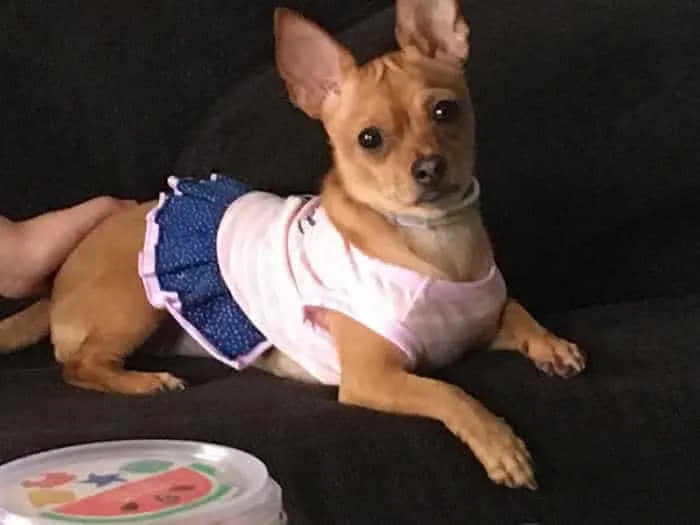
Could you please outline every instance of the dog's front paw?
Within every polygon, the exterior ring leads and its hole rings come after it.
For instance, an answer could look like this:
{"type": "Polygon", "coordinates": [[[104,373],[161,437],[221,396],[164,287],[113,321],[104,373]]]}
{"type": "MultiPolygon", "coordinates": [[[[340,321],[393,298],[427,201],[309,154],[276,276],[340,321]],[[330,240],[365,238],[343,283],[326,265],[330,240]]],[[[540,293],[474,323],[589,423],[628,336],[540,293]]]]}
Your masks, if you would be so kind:
{"type": "Polygon", "coordinates": [[[467,441],[474,454],[482,464],[490,479],[500,485],[504,485],[510,488],[528,488],[535,491],[538,487],[535,479],[531,456],[524,442],[518,437],[504,420],[489,413],[490,417],[486,419],[477,434],[473,434],[467,441]]]}
{"type": "Polygon", "coordinates": [[[584,369],[586,364],[586,360],[584,355],[577,345],[548,333],[544,333],[523,342],[524,351],[529,358],[533,361],[538,369],[549,375],[557,375],[561,377],[571,377],[581,373],[584,369]]]}

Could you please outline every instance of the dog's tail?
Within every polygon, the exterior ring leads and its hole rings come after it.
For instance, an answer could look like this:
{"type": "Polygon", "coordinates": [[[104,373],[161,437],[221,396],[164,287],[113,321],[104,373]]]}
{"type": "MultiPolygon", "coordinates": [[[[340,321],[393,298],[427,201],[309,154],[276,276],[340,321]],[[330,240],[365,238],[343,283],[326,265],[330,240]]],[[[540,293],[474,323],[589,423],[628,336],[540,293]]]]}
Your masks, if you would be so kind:
{"type": "Polygon", "coordinates": [[[47,299],[41,299],[26,309],[10,317],[0,321],[0,354],[7,354],[27,347],[39,341],[48,335],[50,331],[49,315],[50,309],[50,301],[47,299]]]}

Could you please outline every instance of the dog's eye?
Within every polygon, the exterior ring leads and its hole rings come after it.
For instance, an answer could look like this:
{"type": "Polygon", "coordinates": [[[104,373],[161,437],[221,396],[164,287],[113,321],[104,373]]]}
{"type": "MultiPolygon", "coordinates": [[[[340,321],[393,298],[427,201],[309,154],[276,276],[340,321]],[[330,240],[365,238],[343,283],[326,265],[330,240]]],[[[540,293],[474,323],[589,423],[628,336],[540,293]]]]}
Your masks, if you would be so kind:
{"type": "Polygon", "coordinates": [[[461,109],[459,103],[454,100],[441,100],[434,105],[432,111],[432,118],[437,122],[452,122],[459,114],[461,109]]]}
{"type": "Polygon", "coordinates": [[[361,147],[368,150],[372,150],[377,149],[382,146],[383,142],[381,131],[376,127],[368,127],[370,128],[363,129],[358,136],[358,141],[361,147]]]}

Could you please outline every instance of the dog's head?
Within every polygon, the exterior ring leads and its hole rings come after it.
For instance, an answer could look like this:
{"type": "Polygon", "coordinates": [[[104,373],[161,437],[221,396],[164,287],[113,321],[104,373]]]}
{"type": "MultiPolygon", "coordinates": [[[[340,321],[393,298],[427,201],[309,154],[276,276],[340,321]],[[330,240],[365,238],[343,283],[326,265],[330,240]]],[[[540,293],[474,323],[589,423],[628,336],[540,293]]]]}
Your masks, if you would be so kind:
{"type": "Polygon", "coordinates": [[[345,191],[354,199],[382,212],[429,216],[460,201],[471,187],[474,162],[474,116],[462,68],[468,56],[468,27],[460,12],[457,0],[397,0],[395,33],[401,50],[383,55],[359,67],[350,52],[317,25],[286,9],[277,9],[275,16],[276,55],[278,70],[287,87],[292,101],[307,114],[322,121],[332,145],[336,172],[345,191]]]}

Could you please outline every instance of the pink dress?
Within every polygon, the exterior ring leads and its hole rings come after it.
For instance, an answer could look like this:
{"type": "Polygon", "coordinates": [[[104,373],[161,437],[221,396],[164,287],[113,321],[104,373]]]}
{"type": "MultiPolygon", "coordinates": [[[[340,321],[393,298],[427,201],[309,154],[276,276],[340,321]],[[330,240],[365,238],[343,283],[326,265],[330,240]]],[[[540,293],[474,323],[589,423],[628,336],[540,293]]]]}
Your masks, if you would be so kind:
{"type": "MultiPolygon", "coordinates": [[[[469,346],[483,342],[484,336],[493,334],[497,328],[506,298],[506,285],[494,262],[486,278],[473,282],[452,282],[436,279],[368,257],[345,240],[336,229],[321,206],[319,197],[281,197],[267,193],[251,191],[237,198],[224,210],[216,236],[216,253],[221,276],[234,302],[262,335],[261,339],[243,355],[229,358],[207,340],[192,322],[180,323],[212,355],[238,369],[246,367],[272,345],[287,355],[322,383],[336,385],[340,382],[340,362],[333,340],[323,325],[320,311],[334,310],[354,319],[395,344],[407,357],[413,368],[432,369],[457,360],[469,346]]],[[[166,297],[151,282],[149,297],[152,303],[176,313],[177,301],[166,297]]]]}
{"type": "Polygon", "coordinates": [[[406,354],[413,365],[430,368],[439,367],[457,359],[470,344],[477,343],[487,333],[492,333],[499,322],[506,295],[505,282],[494,263],[486,278],[480,281],[456,283],[429,278],[410,270],[390,265],[367,256],[343,239],[321,206],[318,196],[308,201],[298,197],[282,198],[266,193],[251,193],[237,200],[225,214],[218,235],[218,255],[223,277],[235,299],[253,323],[267,337],[267,342],[286,354],[324,384],[338,384],[340,377],[339,359],[332,338],[316,320],[319,309],[335,310],[352,318],[394,343],[406,354]]]}

